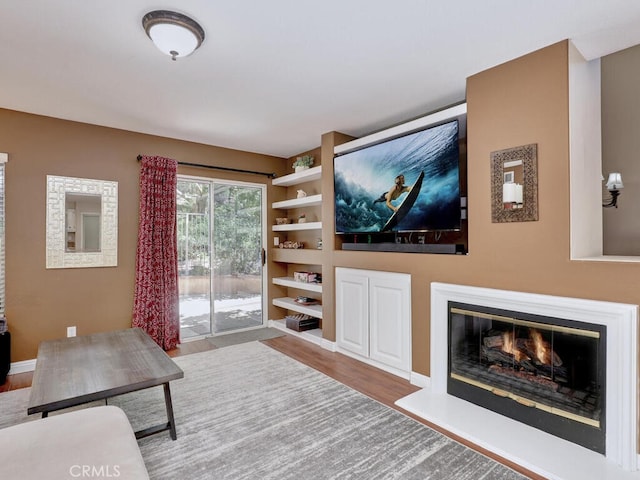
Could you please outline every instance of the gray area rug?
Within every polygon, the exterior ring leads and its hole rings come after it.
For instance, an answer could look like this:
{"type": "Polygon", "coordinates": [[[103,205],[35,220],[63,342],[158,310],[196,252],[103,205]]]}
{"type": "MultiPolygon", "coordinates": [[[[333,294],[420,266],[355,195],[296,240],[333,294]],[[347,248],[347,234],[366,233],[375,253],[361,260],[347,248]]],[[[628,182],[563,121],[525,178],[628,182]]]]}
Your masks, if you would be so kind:
{"type": "MultiPolygon", "coordinates": [[[[152,479],[296,479],[445,479],[449,480],[480,479],[521,480],[525,477],[411,419],[258,342],[253,342],[175,358],[185,373],[185,378],[171,383],[178,438],[172,442],[167,432],[138,441],[152,479]]],[[[125,409],[136,430],[166,420],[161,387],[121,396],[108,401],[125,409]]],[[[29,388],[0,394],[0,427],[27,420],[26,411],[29,388]]]]}
{"type": "Polygon", "coordinates": [[[208,341],[218,348],[244,343],[269,339],[279,337],[285,335],[285,333],[275,328],[261,328],[235,333],[225,334],[207,338],[208,341]]]}

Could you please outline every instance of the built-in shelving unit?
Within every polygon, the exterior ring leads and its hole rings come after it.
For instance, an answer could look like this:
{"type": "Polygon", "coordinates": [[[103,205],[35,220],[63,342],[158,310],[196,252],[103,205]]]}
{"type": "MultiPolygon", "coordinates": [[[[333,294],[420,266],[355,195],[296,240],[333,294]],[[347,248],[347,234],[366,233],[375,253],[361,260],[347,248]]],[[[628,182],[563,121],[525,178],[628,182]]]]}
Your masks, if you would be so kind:
{"type": "MultiPolygon", "coordinates": [[[[272,304],[290,313],[301,313],[322,319],[322,284],[301,282],[294,279],[293,274],[295,267],[287,267],[288,276],[272,278],[272,284],[285,288],[288,296],[272,298],[272,304]],[[301,305],[294,300],[300,291],[307,292],[309,297],[317,299],[321,303],[312,305],[301,305]]],[[[306,270],[310,266],[320,274],[322,267],[322,251],[315,248],[272,248],[271,253],[271,258],[273,262],[291,265],[297,264],[303,266],[306,270]]],[[[317,207],[322,204],[322,194],[320,193],[298,197],[295,189],[287,189],[287,195],[297,197],[272,203],[272,208],[286,212],[300,208],[317,207]]],[[[303,171],[273,179],[272,186],[288,187],[320,181],[322,172],[321,165],[303,171]]],[[[311,231],[322,231],[322,221],[310,221],[302,223],[292,223],[272,226],[272,231],[287,233],[287,240],[297,241],[300,237],[297,236],[298,232],[311,231]]],[[[270,322],[271,326],[301,337],[318,344],[322,343],[322,329],[316,329],[298,332],[287,328],[285,319],[275,319],[270,322]]]]}

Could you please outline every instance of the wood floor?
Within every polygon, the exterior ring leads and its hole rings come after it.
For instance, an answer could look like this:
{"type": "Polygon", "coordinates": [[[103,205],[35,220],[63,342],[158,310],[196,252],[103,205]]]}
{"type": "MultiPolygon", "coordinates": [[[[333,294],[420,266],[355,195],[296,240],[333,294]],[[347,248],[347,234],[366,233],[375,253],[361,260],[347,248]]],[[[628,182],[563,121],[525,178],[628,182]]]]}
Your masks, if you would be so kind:
{"type": "MultiPolygon", "coordinates": [[[[266,345],[321,372],[330,377],[420,422],[477,451],[506,465],[533,480],[545,480],[544,478],[440,428],[396,406],[395,401],[420,389],[400,378],[339,353],[330,352],[318,346],[290,335],[285,335],[280,337],[261,341],[266,345]]],[[[166,353],[174,357],[215,349],[211,342],[205,339],[184,343],[166,353]]],[[[33,372],[8,375],[5,385],[0,385],[0,392],[30,387],[33,372]]]]}

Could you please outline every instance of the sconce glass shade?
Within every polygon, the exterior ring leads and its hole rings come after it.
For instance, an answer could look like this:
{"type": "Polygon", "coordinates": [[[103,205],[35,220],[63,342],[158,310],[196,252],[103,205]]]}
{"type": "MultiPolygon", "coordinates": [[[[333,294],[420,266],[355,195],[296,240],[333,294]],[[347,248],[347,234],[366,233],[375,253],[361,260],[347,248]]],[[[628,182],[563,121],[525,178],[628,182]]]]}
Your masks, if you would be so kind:
{"type": "Polygon", "coordinates": [[[189,55],[195,51],[202,43],[205,37],[204,31],[200,25],[192,19],[180,13],[164,10],[158,10],[147,13],[142,20],[142,24],[147,34],[159,50],[168,55],[174,60],[179,57],[184,57],[189,55]]]}
{"type": "Polygon", "coordinates": [[[610,173],[607,181],[606,186],[608,190],[620,190],[624,188],[623,181],[622,183],[621,173],[610,173]]]}

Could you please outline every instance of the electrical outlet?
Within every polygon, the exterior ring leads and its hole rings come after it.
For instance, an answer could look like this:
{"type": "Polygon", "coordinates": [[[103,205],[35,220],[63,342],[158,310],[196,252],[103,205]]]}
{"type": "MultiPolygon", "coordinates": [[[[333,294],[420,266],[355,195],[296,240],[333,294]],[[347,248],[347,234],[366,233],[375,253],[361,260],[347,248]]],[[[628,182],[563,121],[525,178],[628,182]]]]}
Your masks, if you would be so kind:
{"type": "Polygon", "coordinates": [[[76,335],[76,326],[69,326],[71,327],[67,327],[67,337],[75,337],[76,335]]]}

